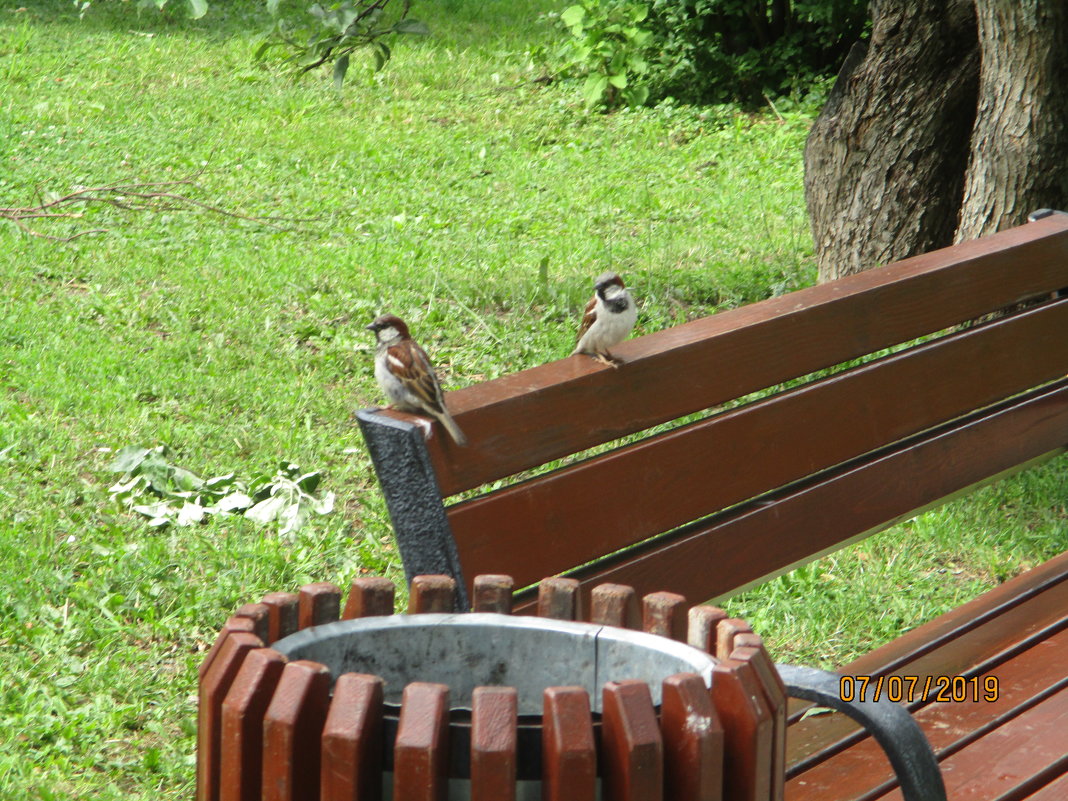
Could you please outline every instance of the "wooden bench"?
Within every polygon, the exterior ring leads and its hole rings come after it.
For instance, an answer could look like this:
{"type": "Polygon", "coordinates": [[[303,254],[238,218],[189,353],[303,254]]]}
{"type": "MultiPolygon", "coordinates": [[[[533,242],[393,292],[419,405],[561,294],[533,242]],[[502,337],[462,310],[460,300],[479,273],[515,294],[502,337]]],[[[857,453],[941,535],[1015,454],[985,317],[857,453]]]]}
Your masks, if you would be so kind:
{"type": "MultiPolygon", "coordinates": [[[[861,538],[981,484],[1063,452],[1068,441],[1068,281],[1068,214],[1047,211],[1014,229],[628,341],[612,351],[627,363],[616,371],[583,357],[568,358],[448,394],[447,402],[472,445],[459,449],[436,426],[430,439],[404,414],[366,409],[358,414],[389,508],[407,575],[445,573],[459,580],[458,607],[470,608],[462,589],[479,573],[509,573],[521,587],[549,574],[573,577],[586,604],[590,587],[606,582],[676,592],[694,603],[730,595],[861,538]]],[[[1064,798],[1068,754],[1068,554],[1051,561],[840,669],[845,676],[900,677],[932,691],[907,705],[938,753],[950,798],[1064,798]],[[963,677],[948,689],[967,701],[933,702],[941,677],[963,677]],[[997,678],[996,702],[983,694],[986,677],[997,678]]],[[[896,782],[885,759],[851,720],[836,714],[802,716],[799,705],[790,717],[787,799],[894,799],[896,782]]],[[[518,609],[533,607],[536,588],[516,595],[518,609]]]]}

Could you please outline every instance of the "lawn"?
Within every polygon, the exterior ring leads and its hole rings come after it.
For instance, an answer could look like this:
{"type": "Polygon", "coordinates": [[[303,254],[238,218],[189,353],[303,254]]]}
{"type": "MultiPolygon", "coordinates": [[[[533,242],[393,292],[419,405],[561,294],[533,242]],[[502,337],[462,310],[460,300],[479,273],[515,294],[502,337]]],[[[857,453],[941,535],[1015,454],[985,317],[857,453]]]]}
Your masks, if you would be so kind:
{"type": "MultiPolygon", "coordinates": [[[[391,64],[381,74],[356,64],[340,93],[324,73],[296,82],[254,64],[259,3],[217,0],[204,21],[136,14],[126,4],[99,2],[82,21],[67,0],[26,0],[0,14],[0,207],[24,207],[89,186],[191,180],[173,189],[238,218],[193,206],[164,211],[124,211],[94,203],[81,218],[34,222],[36,231],[62,238],[100,229],[62,244],[0,222],[0,567],[9,589],[0,622],[0,799],[174,799],[191,797],[196,666],[232,608],[268,592],[326,579],[342,585],[363,573],[399,575],[390,529],[352,413],[377,401],[366,322],[386,310],[407,318],[451,389],[567,355],[592,277],[610,266],[625,275],[642,301],[637,334],[808,285],[816,276],[802,198],[801,150],[815,104],[782,102],[775,111],[664,106],[605,115],[584,112],[575,86],[541,84],[529,53],[555,36],[538,14],[557,7],[547,0],[440,2],[416,7],[434,35],[397,42],[391,64]],[[337,493],[335,510],[285,538],[235,516],[200,526],[155,528],[111,500],[109,464],[120,447],[167,445],[170,460],[202,476],[270,474],[283,460],[323,473],[322,490],[337,493]]],[[[1065,547],[1068,473],[1061,459],[907,523],[728,602],[768,637],[778,659],[831,665],[888,638],[1065,547]]]]}

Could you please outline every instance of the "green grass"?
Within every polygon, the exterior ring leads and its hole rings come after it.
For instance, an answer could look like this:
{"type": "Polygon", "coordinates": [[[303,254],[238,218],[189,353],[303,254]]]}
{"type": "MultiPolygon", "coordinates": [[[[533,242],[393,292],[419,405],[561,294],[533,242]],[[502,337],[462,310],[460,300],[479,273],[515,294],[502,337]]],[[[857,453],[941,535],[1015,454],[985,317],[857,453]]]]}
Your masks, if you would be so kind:
{"type": "MultiPolygon", "coordinates": [[[[626,275],[643,302],[639,334],[806,285],[815,275],[801,192],[801,149],[810,119],[803,110],[754,116],[723,109],[662,108],[588,116],[574,88],[534,85],[528,50],[549,40],[550,29],[533,21],[551,2],[442,2],[417,9],[436,35],[398,43],[391,66],[377,76],[356,68],[340,95],[325,75],[295,83],[253,64],[258,2],[218,2],[202,23],[132,13],[126,4],[100,2],[83,22],[62,0],[25,0],[23,11],[0,9],[0,207],[27,206],[78,186],[197,177],[196,199],[244,214],[313,218],[290,231],[199,212],[128,213],[92,206],[81,219],[37,225],[58,237],[103,227],[107,232],[60,245],[0,224],[0,564],[9,590],[0,623],[0,798],[189,798],[194,755],[195,667],[230,610],[267,592],[325,579],[344,585],[361,572],[399,575],[388,522],[351,412],[377,402],[366,322],[386,309],[406,317],[433,355],[448,387],[457,387],[566,355],[592,276],[611,266],[626,275]],[[282,458],[325,472],[324,487],[338,493],[337,511],[284,542],[239,519],[157,532],[108,503],[110,453],[125,445],[168,444],[172,460],[200,475],[270,471],[282,458]]],[[[773,642],[778,658],[835,662],[1065,547],[1063,460],[931,514],[730,602],[773,642]]]]}

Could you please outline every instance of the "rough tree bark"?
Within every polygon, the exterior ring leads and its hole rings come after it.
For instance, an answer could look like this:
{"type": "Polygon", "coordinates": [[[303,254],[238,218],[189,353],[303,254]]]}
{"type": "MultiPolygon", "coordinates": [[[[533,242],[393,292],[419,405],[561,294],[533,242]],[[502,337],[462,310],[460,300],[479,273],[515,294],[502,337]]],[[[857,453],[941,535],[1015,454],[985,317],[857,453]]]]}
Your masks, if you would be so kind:
{"type": "Polygon", "coordinates": [[[1063,0],[871,0],[872,25],[871,45],[850,55],[805,145],[805,186],[821,282],[1022,222],[1029,211],[1042,206],[1068,208],[1068,4],[1063,0]]]}
{"type": "Polygon", "coordinates": [[[979,103],[971,144],[971,151],[956,242],[1019,224],[1035,208],[1054,206],[1068,211],[1068,4],[1063,0],[976,0],[979,36],[982,46],[979,103]]]}
{"type": "Polygon", "coordinates": [[[915,252],[950,244],[954,233],[978,88],[978,45],[972,0],[873,0],[870,6],[873,24],[869,46],[858,44],[850,54],[809,137],[805,149],[805,192],[815,243],[821,281],[856,272],[915,252]]]}

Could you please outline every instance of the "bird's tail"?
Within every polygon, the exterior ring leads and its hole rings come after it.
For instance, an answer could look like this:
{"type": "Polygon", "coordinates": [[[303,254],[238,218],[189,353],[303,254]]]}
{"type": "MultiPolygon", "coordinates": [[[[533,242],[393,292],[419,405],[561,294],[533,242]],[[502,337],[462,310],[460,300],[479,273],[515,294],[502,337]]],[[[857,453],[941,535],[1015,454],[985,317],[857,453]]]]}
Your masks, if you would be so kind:
{"type": "Polygon", "coordinates": [[[442,424],[456,443],[461,446],[466,446],[468,442],[467,438],[448,412],[447,410],[443,410],[437,418],[442,424]]]}

